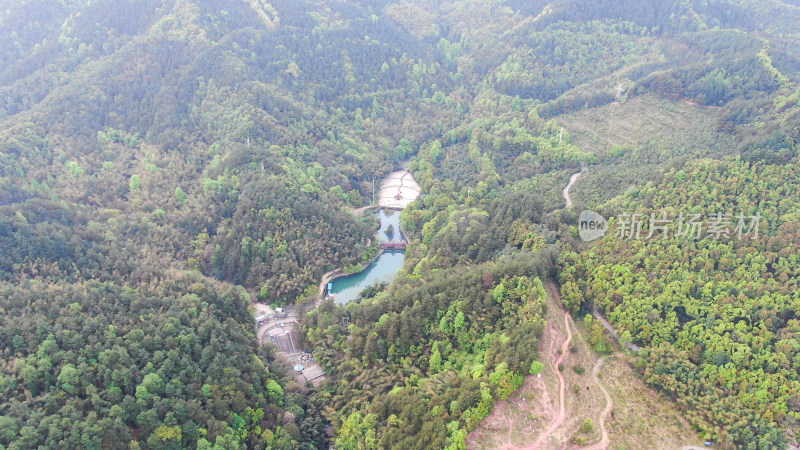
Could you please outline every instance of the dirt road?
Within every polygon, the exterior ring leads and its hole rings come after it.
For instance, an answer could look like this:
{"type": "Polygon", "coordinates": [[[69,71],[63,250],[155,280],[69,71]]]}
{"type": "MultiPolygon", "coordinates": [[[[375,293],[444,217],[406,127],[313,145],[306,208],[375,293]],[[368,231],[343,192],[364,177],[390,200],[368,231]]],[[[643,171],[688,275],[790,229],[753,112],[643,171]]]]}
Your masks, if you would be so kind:
{"type": "Polygon", "coordinates": [[[531,446],[522,447],[522,449],[538,449],[553,433],[556,430],[564,424],[566,417],[565,397],[566,395],[566,382],[560,368],[561,364],[568,353],[570,344],[572,339],[572,334],[570,324],[571,318],[568,312],[565,312],[564,318],[567,333],[567,337],[562,345],[560,354],[555,364],[555,368],[556,374],[559,380],[559,406],[557,415],[551,422],[547,428],[531,446]]]}
{"type": "MultiPolygon", "coordinates": [[[[584,419],[589,417],[595,422],[596,430],[587,448],[594,450],[609,448],[611,433],[606,421],[615,405],[610,395],[610,389],[601,383],[600,372],[605,366],[594,357],[586,358],[593,353],[571,316],[561,305],[559,288],[553,280],[547,278],[544,283],[547,292],[549,311],[547,315],[548,324],[540,346],[541,361],[548,367],[540,377],[531,375],[513,396],[496,404],[492,414],[472,433],[467,441],[467,448],[518,450],[577,448],[572,441],[584,419]],[[579,365],[592,369],[585,378],[565,368],[579,365]],[[576,385],[581,387],[581,394],[572,393],[576,385]]],[[[586,439],[591,435],[583,434],[586,439]]]]}
{"type": "Polygon", "coordinates": [[[580,176],[589,168],[585,163],[582,163],[581,171],[576,173],[572,175],[568,183],[564,189],[562,193],[565,200],[565,205],[564,209],[569,208],[573,203],[569,192],[571,188],[575,183],[580,176]]]}
{"type": "Polygon", "coordinates": [[[613,408],[614,404],[613,400],[605,387],[604,387],[599,378],[599,372],[607,356],[598,359],[592,371],[592,377],[594,382],[601,391],[602,392],[606,402],[606,406],[600,415],[598,423],[601,433],[601,440],[597,443],[584,448],[581,450],[603,450],[607,448],[610,442],[607,430],[606,429],[606,418],[613,408]]]}

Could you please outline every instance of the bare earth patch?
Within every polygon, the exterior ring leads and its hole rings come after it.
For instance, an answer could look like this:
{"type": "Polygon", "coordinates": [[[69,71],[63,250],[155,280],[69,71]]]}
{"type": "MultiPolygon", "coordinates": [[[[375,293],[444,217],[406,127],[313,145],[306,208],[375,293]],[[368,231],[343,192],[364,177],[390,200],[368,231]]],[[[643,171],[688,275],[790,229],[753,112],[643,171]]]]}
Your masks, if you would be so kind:
{"type": "Polygon", "coordinates": [[[589,348],[584,337],[587,333],[582,322],[575,323],[562,309],[556,285],[549,281],[547,325],[540,347],[540,361],[546,365],[540,377],[529,375],[522,386],[506,400],[497,402],[491,414],[467,437],[466,445],[470,449],[618,449],[674,449],[686,445],[702,445],[702,441],[672,403],[644,385],[629,364],[633,359],[619,353],[601,358],[589,348]],[[593,430],[586,432],[580,430],[586,419],[593,421],[593,430]],[[564,385],[562,389],[557,366],[560,359],[564,385]],[[564,411],[561,410],[561,391],[564,396],[564,411]],[[564,343],[571,336],[570,342],[565,348],[564,343]]]}

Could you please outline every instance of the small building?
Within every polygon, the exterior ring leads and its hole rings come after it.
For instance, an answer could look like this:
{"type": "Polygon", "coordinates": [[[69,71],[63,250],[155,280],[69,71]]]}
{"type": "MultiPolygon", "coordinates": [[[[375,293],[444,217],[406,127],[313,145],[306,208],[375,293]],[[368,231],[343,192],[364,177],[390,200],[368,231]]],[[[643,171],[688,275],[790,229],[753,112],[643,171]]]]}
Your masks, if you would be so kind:
{"type": "Polygon", "coordinates": [[[288,315],[287,314],[284,308],[276,308],[275,317],[278,318],[284,318],[288,315]]]}
{"type": "Polygon", "coordinates": [[[309,367],[307,366],[303,369],[303,374],[307,380],[312,382],[316,387],[324,380],[325,376],[324,372],[321,366],[316,364],[309,367]]]}

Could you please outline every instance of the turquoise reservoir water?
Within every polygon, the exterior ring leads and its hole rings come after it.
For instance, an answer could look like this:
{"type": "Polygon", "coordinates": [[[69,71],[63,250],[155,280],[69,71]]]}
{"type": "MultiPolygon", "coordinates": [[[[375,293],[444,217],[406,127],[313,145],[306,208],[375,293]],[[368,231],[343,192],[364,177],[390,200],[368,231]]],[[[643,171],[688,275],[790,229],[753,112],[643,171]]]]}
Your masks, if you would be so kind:
{"type": "MultiPolygon", "coordinates": [[[[388,283],[393,279],[398,270],[402,269],[404,264],[404,251],[386,251],[363,271],[359,273],[335,279],[331,291],[337,304],[345,304],[356,299],[361,291],[365,288],[380,282],[388,283]]],[[[381,223],[381,227],[377,234],[381,241],[402,241],[399,220],[400,211],[380,211],[377,215],[381,223]],[[391,240],[387,234],[387,228],[391,225],[394,232],[391,240]]]]}
{"type": "Polygon", "coordinates": [[[365,288],[378,282],[390,282],[399,270],[403,268],[405,255],[403,251],[386,251],[375,262],[362,272],[344,277],[338,278],[333,281],[333,286],[331,291],[337,304],[345,304],[356,299],[360,292],[365,288]]]}
{"type": "Polygon", "coordinates": [[[400,211],[389,210],[387,211],[382,210],[375,214],[381,222],[381,228],[377,231],[381,241],[389,242],[392,241],[402,241],[403,237],[400,231],[400,219],[399,221],[400,211]],[[391,237],[387,234],[387,230],[391,224],[393,232],[391,237]]]}

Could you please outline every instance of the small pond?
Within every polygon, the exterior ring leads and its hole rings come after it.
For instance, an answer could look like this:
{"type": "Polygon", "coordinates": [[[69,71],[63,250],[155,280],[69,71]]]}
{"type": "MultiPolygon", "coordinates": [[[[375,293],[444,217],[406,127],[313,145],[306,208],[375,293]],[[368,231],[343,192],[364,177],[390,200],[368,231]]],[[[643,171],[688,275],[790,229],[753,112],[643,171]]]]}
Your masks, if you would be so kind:
{"type": "MultiPolygon", "coordinates": [[[[399,270],[403,268],[405,256],[404,251],[386,251],[380,256],[362,272],[339,278],[332,281],[333,286],[330,293],[334,296],[336,304],[345,304],[355,300],[363,289],[379,282],[389,283],[399,270]]],[[[382,241],[401,241],[403,237],[400,231],[399,211],[386,211],[382,210],[375,214],[382,224],[377,234],[382,241]]]]}

